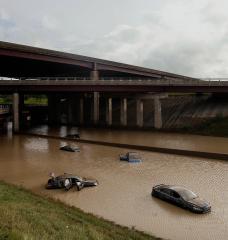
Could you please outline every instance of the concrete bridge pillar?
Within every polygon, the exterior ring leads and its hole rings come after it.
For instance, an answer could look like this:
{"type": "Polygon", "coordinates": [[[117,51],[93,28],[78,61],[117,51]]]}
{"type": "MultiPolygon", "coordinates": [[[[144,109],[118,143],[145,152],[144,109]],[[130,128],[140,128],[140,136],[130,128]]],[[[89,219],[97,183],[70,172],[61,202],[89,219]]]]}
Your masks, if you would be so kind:
{"type": "Polygon", "coordinates": [[[111,126],[112,124],[112,98],[108,98],[106,104],[106,121],[108,126],[111,126]]]}
{"type": "MultiPolygon", "coordinates": [[[[99,92],[94,92],[93,97],[93,121],[95,125],[98,123],[99,119],[99,92]]],[[[99,71],[97,69],[96,63],[94,63],[93,69],[90,73],[90,79],[93,80],[99,80],[99,71]]]]}
{"type": "Polygon", "coordinates": [[[96,70],[92,70],[90,73],[90,79],[93,80],[99,80],[99,72],[96,70]]]}
{"type": "Polygon", "coordinates": [[[93,69],[90,73],[90,79],[93,80],[99,80],[99,71],[97,70],[97,66],[95,62],[94,64],[93,69]]]}
{"type": "Polygon", "coordinates": [[[19,95],[18,93],[14,93],[13,96],[13,128],[14,132],[18,132],[19,130],[19,95]]]}
{"type": "Polygon", "coordinates": [[[154,99],[154,126],[157,130],[158,129],[162,128],[162,120],[161,105],[161,101],[159,97],[160,96],[156,96],[154,99]]]}
{"type": "Polygon", "coordinates": [[[98,123],[99,119],[99,92],[94,92],[93,97],[93,116],[94,124],[96,125],[98,123]]]}
{"type": "Polygon", "coordinates": [[[136,113],[137,117],[136,115],[137,125],[139,127],[143,127],[143,101],[141,99],[137,99],[136,104],[136,113]]]}
{"type": "Polygon", "coordinates": [[[120,121],[122,126],[127,126],[127,98],[123,98],[122,100],[121,98],[121,102],[120,121]]]}
{"type": "Polygon", "coordinates": [[[80,104],[79,109],[80,107],[80,117],[79,121],[81,125],[84,123],[84,99],[82,96],[80,99],[80,103],[78,104],[80,104]]]}

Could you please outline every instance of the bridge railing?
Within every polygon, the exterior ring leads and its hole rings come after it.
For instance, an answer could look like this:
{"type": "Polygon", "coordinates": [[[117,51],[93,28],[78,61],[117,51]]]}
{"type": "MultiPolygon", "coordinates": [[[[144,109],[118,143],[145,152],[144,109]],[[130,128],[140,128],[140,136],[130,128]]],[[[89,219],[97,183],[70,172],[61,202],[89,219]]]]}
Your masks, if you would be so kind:
{"type": "Polygon", "coordinates": [[[173,86],[171,85],[179,86],[177,85],[184,86],[228,86],[228,79],[214,79],[216,78],[210,79],[201,79],[185,80],[165,78],[161,79],[153,79],[149,78],[145,79],[113,78],[108,78],[96,80],[92,80],[88,78],[51,78],[27,78],[25,81],[24,79],[10,80],[6,78],[0,78],[0,85],[63,85],[67,84],[76,85],[156,85],[173,86]]]}
{"type": "MultiPolygon", "coordinates": [[[[166,81],[168,80],[177,82],[190,81],[190,79],[187,80],[185,79],[176,78],[164,76],[165,77],[158,78],[154,78],[150,77],[146,78],[134,77],[101,77],[100,76],[99,81],[104,81],[102,80],[109,81],[159,81],[166,81]]],[[[77,80],[78,81],[82,80],[82,81],[86,80],[95,81],[97,80],[94,80],[89,77],[34,77],[12,78],[8,78],[0,77],[0,80],[10,80],[14,81],[23,80],[30,80],[45,81],[43,80],[49,81],[47,80],[56,81],[69,81],[73,80],[73,81],[77,80]]],[[[194,81],[200,80],[198,79],[191,79],[194,81]]],[[[201,79],[200,81],[202,81],[201,79]]]]}
{"type": "Polygon", "coordinates": [[[0,105],[0,114],[4,114],[9,113],[10,109],[10,106],[9,105],[1,104],[0,105]]]}

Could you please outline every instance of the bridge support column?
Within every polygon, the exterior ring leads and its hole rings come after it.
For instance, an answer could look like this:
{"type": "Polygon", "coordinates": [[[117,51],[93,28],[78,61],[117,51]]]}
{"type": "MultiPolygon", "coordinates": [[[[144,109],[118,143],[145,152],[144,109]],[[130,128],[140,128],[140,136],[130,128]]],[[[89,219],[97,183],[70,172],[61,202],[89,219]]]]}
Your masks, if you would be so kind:
{"type": "Polygon", "coordinates": [[[122,126],[127,126],[127,98],[123,98],[122,100],[121,98],[121,106],[120,117],[120,121],[122,126]]]}
{"type": "Polygon", "coordinates": [[[159,129],[162,128],[162,119],[161,106],[161,102],[159,97],[157,95],[154,99],[154,125],[155,129],[159,129]]]}
{"type": "Polygon", "coordinates": [[[112,124],[112,98],[108,98],[106,104],[106,122],[108,126],[111,126],[112,124]]]}
{"type": "Polygon", "coordinates": [[[13,128],[14,132],[18,132],[19,130],[19,95],[18,93],[14,93],[13,96],[13,128]]]}
{"type": "Polygon", "coordinates": [[[96,70],[92,70],[90,73],[90,79],[93,80],[99,80],[99,72],[96,70]]]}
{"type": "Polygon", "coordinates": [[[137,117],[136,115],[137,125],[139,127],[143,127],[143,101],[141,99],[137,99],[136,104],[136,113],[137,117]]]}
{"type": "Polygon", "coordinates": [[[96,125],[98,123],[99,119],[99,92],[94,92],[93,99],[93,116],[94,124],[96,125]]]}
{"type": "MultiPolygon", "coordinates": [[[[95,125],[98,123],[99,119],[99,92],[94,92],[93,99],[93,121],[95,125]]],[[[90,72],[90,76],[91,80],[99,80],[99,71],[97,70],[97,66],[95,62],[93,68],[94,69],[90,72]]]]}
{"type": "Polygon", "coordinates": [[[90,79],[93,80],[99,80],[99,70],[98,72],[96,63],[94,63],[93,68],[93,69],[90,73],[90,79]]]}
{"type": "Polygon", "coordinates": [[[79,121],[81,125],[84,123],[84,98],[81,97],[80,100],[79,104],[80,106],[79,105],[80,111],[80,117],[79,121]]]}

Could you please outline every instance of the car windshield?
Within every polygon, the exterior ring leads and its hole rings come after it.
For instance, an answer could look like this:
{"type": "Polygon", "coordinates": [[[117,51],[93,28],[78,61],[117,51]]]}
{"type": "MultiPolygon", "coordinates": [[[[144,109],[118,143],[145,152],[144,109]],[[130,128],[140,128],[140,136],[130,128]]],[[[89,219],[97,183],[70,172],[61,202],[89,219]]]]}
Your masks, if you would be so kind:
{"type": "Polygon", "coordinates": [[[197,198],[197,195],[191,191],[186,189],[179,189],[181,190],[176,190],[184,200],[188,201],[193,199],[197,198]]]}

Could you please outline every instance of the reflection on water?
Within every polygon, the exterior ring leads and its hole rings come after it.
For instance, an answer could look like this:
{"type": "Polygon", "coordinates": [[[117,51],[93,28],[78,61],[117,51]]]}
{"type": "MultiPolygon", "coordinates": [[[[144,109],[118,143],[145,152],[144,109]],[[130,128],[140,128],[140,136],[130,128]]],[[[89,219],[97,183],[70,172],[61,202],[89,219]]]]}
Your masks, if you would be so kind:
{"type": "Polygon", "coordinates": [[[36,141],[33,141],[33,139],[29,139],[28,137],[27,141],[24,142],[24,148],[28,150],[31,150],[43,152],[47,153],[49,149],[49,144],[47,139],[37,138],[36,141]]]}
{"type": "MultiPolygon", "coordinates": [[[[74,153],[60,151],[59,146],[64,142],[54,139],[48,139],[24,136],[15,136],[10,139],[6,137],[0,136],[0,178],[13,183],[22,185],[34,191],[60,200],[89,212],[128,226],[134,226],[138,229],[151,233],[163,238],[179,240],[188,239],[210,240],[214,239],[223,240],[228,238],[228,163],[223,161],[209,160],[140,151],[143,160],[142,164],[130,164],[126,162],[119,161],[118,155],[129,150],[117,148],[84,144],[79,143],[80,152],[74,153]],[[183,185],[195,192],[201,197],[209,201],[212,207],[212,213],[203,215],[197,215],[151,197],[152,186],[161,183],[183,185]],[[97,179],[100,183],[99,187],[84,189],[78,193],[74,188],[67,192],[60,190],[49,191],[43,188],[51,171],[60,174],[65,172],[74,173],[81,176],[97,179]]],[[[71,143],[69,140],[64,143],[71,143]]]]}
{"type": "Polygon", "coordinates": [[[219,153],[224,153],[228,154],[228,138],[203,136],[182,134],[168,133],[162,133],[147,131],[139,131],[121,130],[99,129],[86,129],[74,127],[69,127],[63,126],[58,128],[48,127],[44,125],[29,130],[29,132],[47,135],[59,136],[64,137],[69,134],[76,134],[79,130],[81,139],[95,140],[111,142],[128,144],[149,146],[188,150],[219,153]]]}

